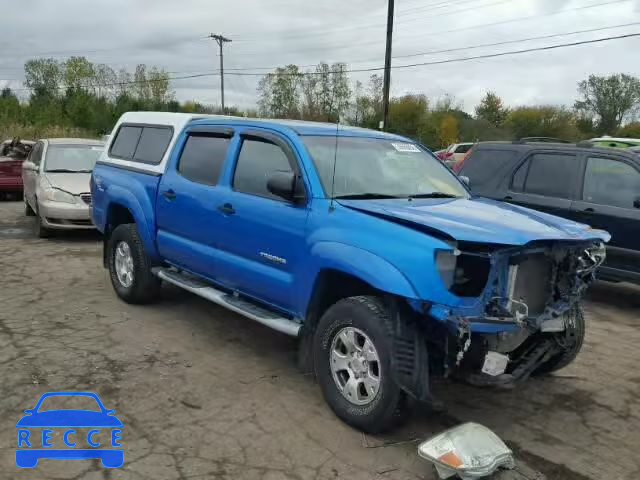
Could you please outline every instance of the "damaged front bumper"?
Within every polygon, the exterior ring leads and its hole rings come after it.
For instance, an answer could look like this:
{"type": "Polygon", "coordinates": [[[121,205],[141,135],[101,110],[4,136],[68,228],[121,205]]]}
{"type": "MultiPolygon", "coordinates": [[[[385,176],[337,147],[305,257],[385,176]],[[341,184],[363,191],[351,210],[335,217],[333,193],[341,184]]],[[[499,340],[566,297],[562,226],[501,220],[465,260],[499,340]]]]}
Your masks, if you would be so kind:
{"type": "Polygon", "coordinates": [[[439,259],[440,274],[448,290],[456,295],[457,303],[452,305],[427,304],[425,312],[443,326],[444,344],[441,357],[445,376],[455,375],[477,385],[506,385],[525,379],[568,347],[567,335],[574,335],[571,331],[580,312],[579,302],[588,285],[593,281],[595,269],[605,260],[605,248],[603,242],[594,240],[586,242],[540,242],[521,247],[497,247],[489,251],[477,245],[459,245],[450,253],[454,258],[439,259]]]}

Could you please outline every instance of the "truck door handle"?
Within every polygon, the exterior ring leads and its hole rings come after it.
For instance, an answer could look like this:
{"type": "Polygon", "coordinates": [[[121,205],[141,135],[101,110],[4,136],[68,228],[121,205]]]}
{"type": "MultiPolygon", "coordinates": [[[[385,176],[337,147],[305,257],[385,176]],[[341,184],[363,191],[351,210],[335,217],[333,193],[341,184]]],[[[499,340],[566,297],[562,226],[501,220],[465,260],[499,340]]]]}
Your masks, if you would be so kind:
{"type": "Polygon", "coordinates": [[[593,208],[589,207],[583,210],[584,213],[592,214],[590,213],[595,213],[595,210],[593,208]]]}
{"type": "Polygon", "coordinates": [[[510,201],[514,199],[510,196],[505,196],[503,200],[508,201],[510,201]]]}
{"type": "Polygon", "coordinates": [[[235,210],[231,204],[230,203],[226,203],[224,204],[219,206],[218,209],[220,212],[226,215],[230,215],[235,214],[235,210]]]}
{"type": "Polygon", "coordinates": [[[163,196],[168,200],[173,200],[176,198],[176,194],[172,189],[166,190],[168,191],[163,192],[163,196]]]}

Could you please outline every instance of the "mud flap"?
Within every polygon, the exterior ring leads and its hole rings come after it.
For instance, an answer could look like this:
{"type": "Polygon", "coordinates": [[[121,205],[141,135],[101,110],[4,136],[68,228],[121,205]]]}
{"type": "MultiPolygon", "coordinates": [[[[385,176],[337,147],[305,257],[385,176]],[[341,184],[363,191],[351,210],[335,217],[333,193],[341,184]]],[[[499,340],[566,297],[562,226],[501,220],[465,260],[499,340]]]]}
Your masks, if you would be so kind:
{"type": "Polygon", "coordinates": [[[429,380],[429,361],[426,340],[422,331],[419,327],[417,315],[406,305],[395,298],[390,300],[390,314],[393,324],[389,326],[393,336],[393,346],[392,367],[396,382],[400,388],[413,398],[422,402],[432,402],[429,380]]]}

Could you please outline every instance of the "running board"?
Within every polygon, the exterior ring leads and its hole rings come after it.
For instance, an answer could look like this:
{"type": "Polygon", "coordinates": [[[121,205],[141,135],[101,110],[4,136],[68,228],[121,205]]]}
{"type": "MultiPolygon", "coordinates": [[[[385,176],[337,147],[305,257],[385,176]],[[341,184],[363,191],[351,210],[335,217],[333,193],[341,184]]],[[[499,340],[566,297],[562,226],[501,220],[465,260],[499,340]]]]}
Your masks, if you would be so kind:
{"type": "Polygon", "coordinates": [[[260,323],[277,331],[294,337],[298,336],[301,325],[292,320],[280,316],[274,313],[240,297],[221,291],[191,275],[182,273],[172,269],[156,267],[152,270],[159,278],[237,313],[260,323]]]}

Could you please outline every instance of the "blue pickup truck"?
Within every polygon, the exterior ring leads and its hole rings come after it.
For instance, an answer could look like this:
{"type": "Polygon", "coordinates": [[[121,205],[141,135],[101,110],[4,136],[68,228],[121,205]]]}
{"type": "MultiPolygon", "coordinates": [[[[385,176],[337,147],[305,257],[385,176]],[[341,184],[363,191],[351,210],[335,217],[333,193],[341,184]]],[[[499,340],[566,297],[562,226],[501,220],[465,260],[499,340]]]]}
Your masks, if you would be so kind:
{"type": "Polygon", "coordinates": [[[604,257],[609,234],[584,225],[528,209],[472,196],[464,183],[428,151],[406,138],[376,131],[318,123],[144,112],[126,114],[119,120],[91,179],[93,222],[104,235],[104,263],[118,297],[129,303],[157,301],[161,281],[173,284],[299,340],[299,364],[315,373],[326,401],[341,419],[361,430],[374,433],[393,427],[416,402],[431,402],[430,378],[441,375],[480,385],[506,386],[564,367],[575,358],[583,342],[585,325],[579,301],[604,257]]]}

